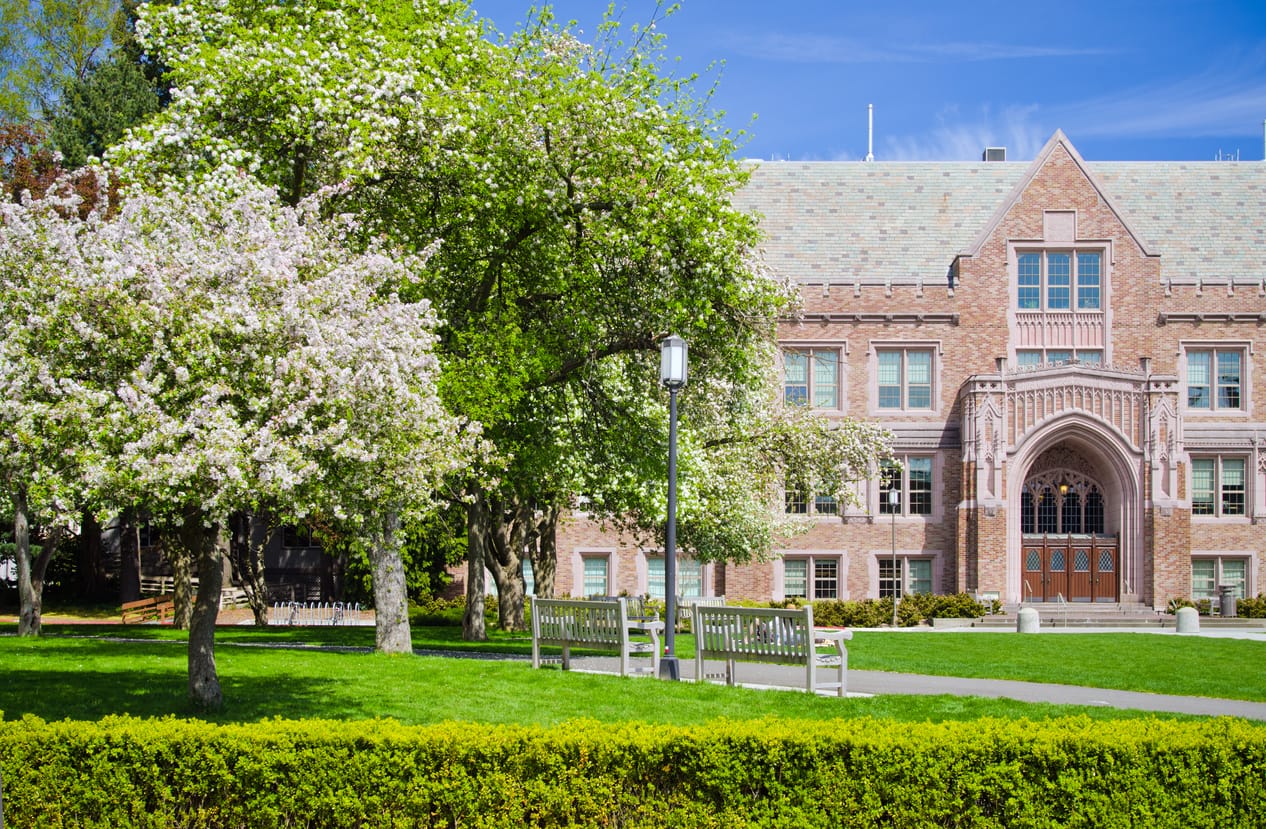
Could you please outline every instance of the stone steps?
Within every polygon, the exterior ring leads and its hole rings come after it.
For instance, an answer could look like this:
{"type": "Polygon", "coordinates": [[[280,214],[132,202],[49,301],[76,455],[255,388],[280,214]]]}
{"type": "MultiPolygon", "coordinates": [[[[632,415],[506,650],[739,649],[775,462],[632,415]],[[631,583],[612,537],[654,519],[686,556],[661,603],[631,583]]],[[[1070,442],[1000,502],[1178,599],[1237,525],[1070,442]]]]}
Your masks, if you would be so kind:
{"type": "MultiPolygon", "coordinates": [[[[1019,609],[1024,607],[1038,610],[1041,627],[1172,628],[1176,625],[1174,615],[1156,611],[1148,605],[1136,604],[1027,603],[1017,606],[1007,606],[1002,613],[983,617],[975,621],[973,627],[1016,629],[1019,609]]],[[[1231,628],[1266,627],[1266,619],[1226,618],[1215,616],[1200,616],[1201,627],[1226,627],[1231,628]]]]}

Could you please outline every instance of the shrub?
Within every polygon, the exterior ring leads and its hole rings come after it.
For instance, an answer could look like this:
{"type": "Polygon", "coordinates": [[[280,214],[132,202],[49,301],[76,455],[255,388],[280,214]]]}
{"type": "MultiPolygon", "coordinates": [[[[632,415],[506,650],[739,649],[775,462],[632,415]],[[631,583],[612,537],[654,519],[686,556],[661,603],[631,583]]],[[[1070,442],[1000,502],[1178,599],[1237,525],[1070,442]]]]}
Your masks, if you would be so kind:
{"type": "Polygon", "coordinates": [[[1266,595],[1259,594],[1254,598],[1246,598],[1238,600],[1237,605],[1237,615],[1247,618],[1266,618],[1266,595]]]}
{"type": "MultiPolygon", "coordinates": [[[[986,614],[986,608],[968,594],[962,593],[953,595],[911,594],[901,599],[897,608],[898,624],[904,626],[914,626],[936,618],[978,618],[986,614]]],[[[876,627],[892,624],[892,598],[858,600],[844,601],[824,600],[813,603],[815,624],[826,626],[865,627],[876,627]]]]}
{"type": "Polygon", "coordinates": [[[512,826],[800,826],[1033,827],[1038,826],[1161,827],[1266,825],[1266,727],[1229,719],[1188,722],[1141,720],[1096,722],[1084,717],[1035,722],[986,719],[960,723],[901,723],[878,720],[716,722],[689,727],[571,722],[550,729],[453,723],[415,728],[391,722],[274,721],[221,727],[201,722],[110,717],[98,723],[23,721],[0,723],[0,769],[4,782],[4,813],[10,825],[185,829],[189,827],[475,827],[512,826]]]}
{"type": "MultiPolygon", "coordinates": [[[[448,599],[437,597],[430,597],[414,602],[410,611],[410,624],[425,626],[461,626],[465,611],[466,603],[464,595],[448,599]]],[[[484,617],[490,625],[498,620],[498,598],[494,595],[487,595],[485,599],[484,617]]]]}
{"type": "Polygon", "coordinates": [[[1167,613],[1173,615],[1177,613],[1179,609],[1186,607],[1196,607],[1196,604],[1190,599],[1183,597],[1171,597],[1167,604],[1167,613]]]}

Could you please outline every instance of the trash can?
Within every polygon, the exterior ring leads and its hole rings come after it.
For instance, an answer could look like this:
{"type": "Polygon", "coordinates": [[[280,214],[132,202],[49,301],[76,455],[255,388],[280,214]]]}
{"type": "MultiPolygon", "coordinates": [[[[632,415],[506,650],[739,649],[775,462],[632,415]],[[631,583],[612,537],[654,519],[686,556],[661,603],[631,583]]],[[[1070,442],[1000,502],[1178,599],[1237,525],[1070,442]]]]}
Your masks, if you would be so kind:
{"type": "Polygon", "coordinates": [[[1234,585],[1219,585],[1219,596],[1220,616],[1228,618],[1237,616],[1236,597],[1235,593],[1236,589],[1234,585]]]}

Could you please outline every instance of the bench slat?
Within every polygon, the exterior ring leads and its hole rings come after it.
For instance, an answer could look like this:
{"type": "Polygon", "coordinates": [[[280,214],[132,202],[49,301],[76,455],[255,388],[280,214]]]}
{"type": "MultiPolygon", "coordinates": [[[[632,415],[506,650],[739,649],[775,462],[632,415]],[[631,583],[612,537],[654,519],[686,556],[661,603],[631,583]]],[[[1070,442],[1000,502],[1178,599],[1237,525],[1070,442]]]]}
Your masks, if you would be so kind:
{"type": "Polygon", "coordinates": [[[696,677],[699,682],[705,680],[705,659],[725,660],[727,684],[735,684],[736,661],[743,660],[782,664],[804,665],[806,669],[806,690],[813,694],[819,688],[836,690],[839,696],[846,696],[847,651],[844,642],[851,638],[851,632],[834,630],[830,631],[813,628],[812,607],[800,609],[723,607],[696,605],[693,610],[693,631],[696,638],[696,677]],[[816,667],[826,665],[838,668],[838,681],[830,684],[817,682],[816,667]],[[836,653],[825,657],[816,652],[819,640],[834,645],[836,653]]]}
{"type": "Polygon", "coordinates": [[[540,667],[540,645],[562,646],[564,670],[570,668],[570,648],[573,644],[593,648],[609,648],[619,650],[621,661],[621,676],[630,673],[629,656],[635,653],[650,653],[652,658],[652,672],[658,674],[659,652],[659,633],[663,627],[663,622],[634,620],[629,619],[627,601],[622,597],[616,600],[574,600],[532,599],[533,667],[540,667]],[[649,634],[651,641],[635,641],[630,637],[649,634]]]}

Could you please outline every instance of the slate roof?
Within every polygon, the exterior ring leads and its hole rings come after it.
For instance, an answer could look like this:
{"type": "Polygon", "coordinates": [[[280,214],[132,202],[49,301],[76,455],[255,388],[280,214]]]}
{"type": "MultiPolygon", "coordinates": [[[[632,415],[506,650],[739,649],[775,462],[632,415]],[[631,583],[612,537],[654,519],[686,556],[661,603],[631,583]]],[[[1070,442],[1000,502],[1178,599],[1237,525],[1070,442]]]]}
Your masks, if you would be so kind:
{"type": "MultiPolygon", "coordinates": [[[[735,205],[763,216],[766,261],[777,273],[811,283],[944,282],[955,255],[969,247],[1013,190],[1033,171],[1027,162],[763,162],[754,166],[749,184],[735,197],[735,205]]],[[[1162,276],[1177,279],[1201,278],[1207,281],[1266,279],[1266,162],[1089,162],[1087,168],[1149,250],[1160,255],[1162,276]]]]}
{"type": "Polygon", "coordinates": [[[1087,164],[1105,192],[1161,258],[1161,270],[1163,278],[1249,281],[1266,279],[1266,162],[1104,162],[1087,164]]]}

